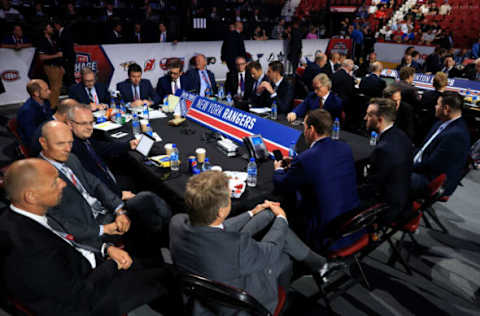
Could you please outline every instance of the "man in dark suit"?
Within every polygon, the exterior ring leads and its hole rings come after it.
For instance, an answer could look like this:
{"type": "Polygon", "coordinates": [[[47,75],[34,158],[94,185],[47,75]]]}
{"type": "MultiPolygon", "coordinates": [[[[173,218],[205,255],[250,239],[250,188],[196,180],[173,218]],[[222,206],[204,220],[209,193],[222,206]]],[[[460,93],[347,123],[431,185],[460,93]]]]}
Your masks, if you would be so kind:
{"type": "Polygon", "coordinates": [[[292,104],[294,96],[294,88],[287,80],[284,76],[284,69],[283,64],[279,61],[274,61],[269,63],[267,74],[269,81],[263,81],[257,89],[257,94],[262,94],[265,90],[269,94],[272,101],[277,103],[278,113],[282,114],[286,114],[290,112],[292,108],[292,104]]]}
{"type": "Polygon", "coordinates": [[[115,44],[124,43],[125,41],[122,32],[123,27],[120,21],[116,19],[114,19],[112,27],[113,27],[111,31],[107,34],[106,42],[109,44],[115,44]]]}
{"type": "Polygon", "coordinates": [[[74,77],[74,68],[76,60],[76,54],[74,48],[74,42],[72,33],[69,27],[67,27],[64,20],[60,18],[56,18],[53,23],[53,25],[58,32],[58,36],[60,49],[63,53],[63,59],[64,63],[65,73],[64,79],[66,86],[70,86],[75,82],[74,77]]]}
{"type": "Polygon", "coordinates": [[[322,53],[315,57],[315,59],[314,63],[309,63],[306,68],[303,75],[303,81],[307,86],[310,91],[313,91],[312,82],[313,78],[315,78],[318,74],[323,73],[325,73],[325,68],[327,65],[328,60],[326,55],[322,53]]]}
{"type": "Polygon", "coordinates": [[[413,149],[412,144],[406,134],[394,125],[396,114],[396,105],[391,99],[376,98],[371,100],[364,118],[366,122],[366,127],[368,131],[375,131],[379,136],[377,144],[374,150],[370,156],[370,167],[368,171],[367,185],[370,189],[364,191],[368,192],[368,199],[373,199],[387,203],[390,207],[383,219],[384,224],[388,224],[403,217],[407,217],[411,209],[411,201],[409,196],[410,188],[410,181],[412,170],[413,149]]]}
{"type": "Polygon", "coordinates": [[[470,64],[465,67],[464,73],[464,77],[468,79],[469,80],[476,81],[480,81],[480,58],[476,60],[475,61],[475,62],[470,64]]]}
{"type": "Polygon", "coordinates": [[[134,28],[131,37],[131,42],[134,43],[142,43],[146,42],[145,35],[143,31],[142,32],[142,27],[141,23],[137,22],[134,24],[134,28]]]}
{"type": "Polygon", "coordinates": [[[117,90],[120,92],[121,96],[125,102],[130,102],[133,107],[140,106],[144,105],[145,103],[149,106],[158,106],[161,100],[152,86],[150,80],[141,78],[142,74],[142,68],[138,64],[134,63],[128,66],[128,79],[117,84],[117,90]]]}
{"type": "Polygon", "coordinates": [[[441,70],[442,66],[441,57],[441,52],[446,50],[442,48],[438,46],[437,46],[432,54],[428,55],[425,62],[425,69],[427,73],[435,74],[436,73],[441,70]]]}
{"type": "Polygon", "coordinates": [[[292,122],[298,118],[303,117],[310,111],[318,108],[322,108],[328,111],[332,117],[340,118],[342,107],[342,100],[333,93],[330,92],[331,86],[331,82],[326,74],[318,74],[313,80],[313,84],[314,92],[310,92],[302,103],[295,108],[287,116],[287,121],[292,122]]]}
{"type": "Polygon", "coordinates": [[[81,70],[81,82],[77,84],[72,85],[69,90],[69,97],[76,100],[80,103],[89,104],[93,112],[94,110],[106,108],[110,102],[110,95],[105,85],[105,84],[96,81],[95,74],[90,68],[86,67],[81,70]]]}
{"type": "MultiPolygon", "coordinates": [[[[331,220],[340,215],[355,209],[359,204],[356,186],[356,172],[351,148],[343,142],[335,141],[330,138],[332,127],[332,120],[330,114],[325,109],[315,109],[306,115],[304,121],[304,132],[305,140],[309,148],[294,158],[289,168],[285,170],[282,166],[282,161],[274,161],[275,172],[273,177],[274,187],[278,193],[289,194],[297,191],[302,198],[296,211],[299,228],[295,231],[302,234],[310,247],[315,250],[324,247],[322,236],[331,220]]],[[[333,246],[338,247],[345,246],[356,240],[356,236],[342,241],[333,246]]]]}
{"type": "Polygon", "coordinates": [[[243,27],[243,22],[237,21],[234,25],[235,29],[231,32],[227,33],[222,45],[221,50],[221,60],[226,63],[228,68],[230,72],[235,72],[236,68],[235,61],[237,57],[242,57],[246,58],[246,52],[244,44],[244,40],[242,35],[243,27]]]}
{"type": "MultiPolygon", "coordinates": [[[[70,127],[60,122],[52,121],[44,125],[40,142],[42,149],[40,156],[59,170],[61,179],[67,183],[63,193],[61,202],[55,207],[49,210],[52,220],[50,224],[54,227],[61,226],[69,233],[74,235],[78,241],[100,250],[105,242],[110,239],[107,235],[122,235],[129,231],[131,222],[127,212],[132,216],[138,218],[137,224],[148,223],[149,228],[154,226],[158,232],[165,223],[154,213],[155,209],[150,204],[148,208],[141,205],[134,196],[128,196],[125,202],[105,185],[101,180],[85,170],[82,164],[75,155],[70,153],[73,137],[70,127]]],[[[92,122],[80,122],[86,125],[92,122]]],[[[141,233],[140,227],[136,230],[141,233]]]]}
{"type": "Polygon", "coordinates": [[[470,148],[470,138],[468,129],[466,124],[462,117],[463,98],[458,93],[448,91],[439,97],[435,110],[435,114],[438,121],[433,125],[424,142],[415,155],[412,178],[412,189],[415,197],[422,196],[426,193],[428,183],[441,174],[445,173],[447,178],[444,188],[445,188],[444,195],[449,196],[454,192],[460,180],[470,148]]]}
{"type": "Polygon", "coordinates": [[[253,78],[247,73],[246,68],[247,65],[245,57],[237,57],[235,61],[236,71],[233,72],[229,71],[226,76],[225,88],[225,92],[233,96],[236,101],[248,100],[252,91],[253,86],[254,82],[253,78]]]}
{"type": "Polygon", "coordinates": [[[332,75],[332,91],[339,95],[343,101],[343,105],[346,116],[346,120],[345,124],[348,129],[356,129],[360,123],[361,119],[361,114],[363,111],[361,106],[356,99],[357,90],[355,87],[355,81],[352,75],[353,70],[355,65],[352,59],[345,59],[342,63],[341,68],[332,75]]]}
{"type": "MultiPolygon", "coordinates": [[[[314,270],[324,266],[325,260],[311,250],[289,229],[285,213],[278,203],[267,201],[258,205],[252,210],[226,220],[230,212],[231,207],[230,190],[228,186],[228,179],[222,172],[208,171],[189,178],[185,192],[185,201],[188,208],[188,214],[178,214],[173,217],[170,226],[170,248],[174,262],[182,269],[244,290],[254,297],[271,312],[275,310],[278,300],[278,286],[288,288],[290,280],[292,260],[302,261],[314,270]],[[268,227],[268,232],[258,241],[251,237],[268,227]]],[[[210,313],[225,315],[218,306],[198,306],[198,316],[207,308],[211,308],[210,313]]]]}
{"type": "Polygon", "coordinates": [[[384,97],[393,101],[395,104],[396,113],[395,126],[402,130],[409,138],[411,141],[415,139],[415,126],[414,121],[415,115],[412,106],[402,100],[401,89],[398,85],[394,84],[388,86],[384,91],[384,97]]]}
{"type": "Polygon", "coordinates": [[[35,315],[121,315],[166,294],[168,275],[166,269],[140,269],[127,252],[111,245],[106,245],[101,252],[92,251],[89,247],[78,242],[76,237],[50,225],[48,219],[50,208],[54,208],[62,198],[65,183],[59,176],[59,172],[47,162],[39,159],[28,159],[15,162],[9,168],[6,174],[5,187],[11,201],[10,209],[2,214],[0,222],[0,250],[2,254],[2,264],[0,268],[0,278],[7,294],[19,302],[35,315]]]}
{"type": "Polygon", "coordinates": [[[364,60],[360,65],[358,69],[355,73],[355,76],[360,78],[363,77],[372,72],[371,67],[372,64],[376,62],[377,62],[377,56],[375,52],[370,52],[368,55],[367,59],[364,60]]]}
{"type": "Polygon", "coordinates": [[[421,67],[418,63],[414,61],[412,55],[408,54],[405,54],[400,65],[398,66],[397,67],[397,71],[399,71],[404,67],[410,67],[414,68],[416,73],[420,73],[421,71],[421,67]]]}
{"type": "Polygon", "coordinates": [[[399,73],[400,80],[397,84],[401,89],[402,100],[411,105],[414,109],[418,107],[420,100],[420,98],[418,94],[418,90],[413,84],[414,77],[415,73],[415,69],[411,67],[403,67],[399,73]]]}
{"type": "Polygon", "coordinates": [[[441,71],[446,74],[449,78],[460,78],[462,75],[462,71],[457,68],[456,65],[455,61],[452,55],[449,55],[445,57],[444,62],[444,66],[441,71]]]}
{"type": "Polygon", "coordinates": [[[195,56],[195,68],[190,70],[185,74],[189,87],[194,90],[197,91],[200,96],[204,96],[210,94],[216,95],[218,93],[218,89],[215,78],[214,74],[210,71],[206,69],[207,61],[205,55],[201,54],[195,56]]]}
{"type": "Polygon", "coordinates": [[[179,89],[186,90],[191,90],[188,80],[183,73],[183,65],[180,60],[174,60],[167,65],[168,69],[168,73],[160,78],[158,79],[156,90],[161,101],[167,96],[171,94],[175,96],[175,92],[179,89]]]}
{"type": "Polygon", "coordinates": [[[249,104],[255,107],[270,107],[272,103],[272,100],[269,95],[268,91],[264,90],[259,93],[259,88],[263,81],[267,81],[268,83],[268,78],[263,72],[261,64],[257,61],[251,61],[247,67],[247,71],[251,76],[253,78],[253,82],[252,89],[249,94],[249,104]]]}
{"type": "Polygon", "coordinates": [[[23,143],[27,148],[31,146],[32,139],[35,131],[42,123],[50,118],[53,114],[49,101],[50,93],[50,89],[45,81],[38,79],[33,79],[28,82],[27,87],[27,92],[29,93],[30,97],[19,109],[17,113],[17,131],[23,143]]]}
{"type": "Polygon", "coordinates": [[[302,39],[304,35],[300,29],[299,21],[297,19],[293,22],[288,38],[288,46],[287,59],[291,62],[292,68],[292,72],[295,73],[297,69],[300,59],[302,55],[302,39]]]}
{"type": "Polygon", "coordinates": [[[360,92],[369,97],[382,97],[382,93],[386,86],[386,82],[382,79],[381,80],[380,76],[383,70],[383,65],[379,62],[375,62],[371,64],[370,70],[370,74],[363,78],[362,78],[359,86],[360,92]]]}
{"type": "Polygon", "coordinates": [[[327,64],[324,68],[325,69],[325,73],[332,79],[333,74],[341,67],[340,60],[340,54],[336,52],[334,52],[330,54],[330,58],[327,64]]]}

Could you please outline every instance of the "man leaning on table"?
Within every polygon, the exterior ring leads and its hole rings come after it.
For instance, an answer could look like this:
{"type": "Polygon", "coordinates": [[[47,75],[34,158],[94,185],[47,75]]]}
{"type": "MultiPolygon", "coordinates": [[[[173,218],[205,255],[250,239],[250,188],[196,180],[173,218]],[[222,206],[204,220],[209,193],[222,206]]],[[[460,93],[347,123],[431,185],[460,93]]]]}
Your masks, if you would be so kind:
{"type": "Polygon", "coordinates": [[[126,103],[130,102],[132,106],[143,106],[145,103],[149,106],[157,106],[161,101],[155,90],[152,86],[150,80],[142,78],[142,68],[138,64],[134,63],[128,66],[128,79],[118,83],[117,86],[117,90],[120,92],[121,96],[126,103]]]}

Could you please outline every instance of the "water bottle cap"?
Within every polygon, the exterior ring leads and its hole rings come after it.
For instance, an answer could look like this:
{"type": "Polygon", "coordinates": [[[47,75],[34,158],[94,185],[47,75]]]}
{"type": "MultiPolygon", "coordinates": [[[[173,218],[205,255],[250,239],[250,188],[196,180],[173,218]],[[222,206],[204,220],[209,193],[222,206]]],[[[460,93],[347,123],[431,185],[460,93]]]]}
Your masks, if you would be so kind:
{"type": "Polygon", "coordinates": [[[337,116],[335,119],[335,122],[338,122],[339,120],[339,118],[337,116]]]}
{"type": "Polygon", "coordinates": [[[136,118],[137,116],[137,114],[135,113],[133,113],[133,118],[136,118]]]}
{"type": "Polygon", "coordinates": [[[150,125],[151,124],[147,123],[147,127],[150,127],[150,125]]]}
{"type": "Polygon", "coordinates": [[[255,160],[254,156],[253,158],[252,156],[250,159],[250,162],[254,162],[255,160]]]}
{"type": "Polygon", "coordinates": [[[176,144],[172,144],[172,148],[176,148],[176,144]]]}
{"type": "Polygon", "coordinates": [[[210,161],[209,160],[209,158],[207,157],[203,160],[206,162],[210,161]]]}
{"type": "Polygon", "coordinates": [[[371,136],[377,136],[377,133],[374,131],[372,131],[371,134],[371,136]]]}

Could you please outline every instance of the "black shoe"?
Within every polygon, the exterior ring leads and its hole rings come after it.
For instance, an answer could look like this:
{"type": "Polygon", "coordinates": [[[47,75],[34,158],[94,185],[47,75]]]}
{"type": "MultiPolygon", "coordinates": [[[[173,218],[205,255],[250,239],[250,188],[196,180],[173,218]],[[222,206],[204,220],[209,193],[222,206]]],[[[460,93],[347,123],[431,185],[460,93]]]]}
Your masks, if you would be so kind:
{"type": "Polygon", "coordinates": [[[344,261],[330,261],[325,264],[319,271],[320,276],[325,284],[326,283],[333,277],[333,276],[337,274],[337,272],[343,271],[343,272],[347,270],[348,266],[344,261]]]}

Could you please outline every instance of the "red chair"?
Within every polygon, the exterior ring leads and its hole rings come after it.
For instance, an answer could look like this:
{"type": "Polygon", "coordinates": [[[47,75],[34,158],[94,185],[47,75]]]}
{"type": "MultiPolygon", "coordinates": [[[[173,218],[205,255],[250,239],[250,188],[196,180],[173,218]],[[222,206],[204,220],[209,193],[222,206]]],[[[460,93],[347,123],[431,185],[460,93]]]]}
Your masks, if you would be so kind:
{"type": "Polygon", "coordinates": [[[293,108],[295,108],[299,105],[305,100],[302,99],[294,99],[293,102],[293,108]]]}
{"type": "Polygon", "coordinates": [[[13,134],[17,141],[19,145],[18,145],[17,149],[19,153],[22,157],[26,158],[30,157],[28,150],[24,145],[18,133],[17,126],[17,122],[16,118],[13,118],[8,121],[7,126],[8,130],[13,134]]]}
{"type": "MultiPolygon", "coordinates": [[[[252,296],[243,290],[215,281],[206,278],[198,275],[180,272],[180,286],[182,293],[187,297],[186,314],[190,315],[194,305],[195,300],[201,302],[203,306],[211,306],[217,308],[220,306],[231,308],[238,311],[244,311],[253,315],[268,316],[272,316],[269,310],[266,308],[252,296]]],[[[278,287],[278,302],[273,316],[280,316],[286,301],[286,292],[282,287],[278,287]]]]}

